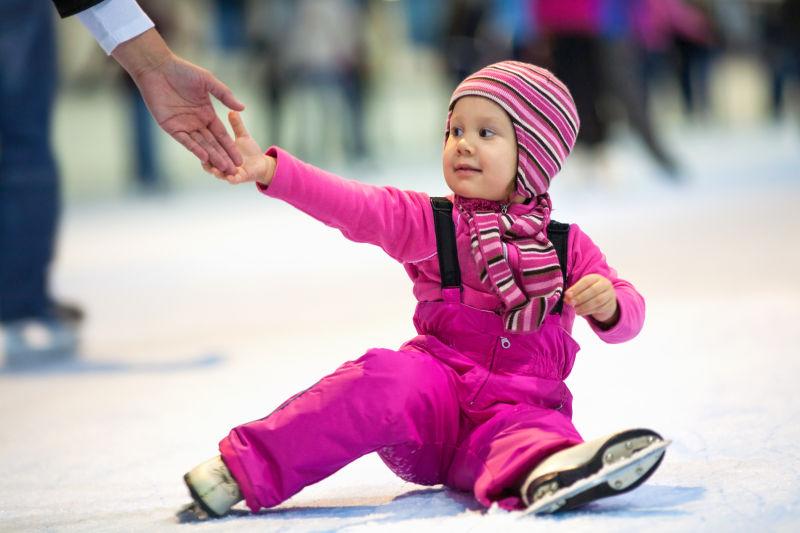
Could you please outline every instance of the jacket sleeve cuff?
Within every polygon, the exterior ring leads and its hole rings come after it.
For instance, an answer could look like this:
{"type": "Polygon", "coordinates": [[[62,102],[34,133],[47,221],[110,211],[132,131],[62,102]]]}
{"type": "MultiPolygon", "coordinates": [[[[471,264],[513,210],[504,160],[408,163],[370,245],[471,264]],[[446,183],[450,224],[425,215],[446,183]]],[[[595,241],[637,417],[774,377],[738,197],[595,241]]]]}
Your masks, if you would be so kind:
{"type": "Polygon", "coordinates": [[[271,182],[267,185],[256,183],[258,191],[267,196],[275,198],[282,199],[288,194],[291,185],[293,173],[298,161],[286,151],[276,146],[272,146],[266,150],[265,155],[272,157],[276,159],[276,165],[271,182]]]}
{"type": "Polygon", "coordinates": [[[77,14],[79,19],[101,46],[107,55],[111,54],[118,45],[140,35],[154,26],[152,21],[134,0],[105,0],[77,14]]]}
{"type": "Polygon", "coordinates": [[[590,317],[587,320],[591,328],[602,341],[611,344],[615,344],[627,341],[635,337],[641,329],[643,320],[634,316],[637,309],[631,307],[622,294],[618,290],[618,308],[619,314],[617,322],[612,326],[607,328],[602,326],[599,322],[590,317]]]}

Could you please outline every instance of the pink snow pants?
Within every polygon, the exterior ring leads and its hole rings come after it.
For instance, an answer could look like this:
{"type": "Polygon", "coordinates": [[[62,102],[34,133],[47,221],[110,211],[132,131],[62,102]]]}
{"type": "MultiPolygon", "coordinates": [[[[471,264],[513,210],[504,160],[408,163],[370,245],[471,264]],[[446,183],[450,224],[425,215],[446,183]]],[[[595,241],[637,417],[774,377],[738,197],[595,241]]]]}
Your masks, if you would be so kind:
{"type": "Polygon", "coordinates": [[[522,508],[518,487],[526,475],[539,461],[558,450],[583,442],[571,422],[571,395],[563,380],[570,372],[579,345],[559,325],[559,316],[551,314],[537,334],[519,335],[504,333],[499,315],[460,304],[458,289],[444,289],[444,302],[419,302],[413,321],[421,335],[404,344],[399,351],[373,348],[360,358],[346,363],[307,390],[294,396],[265,418],[236,427],[219,443],[223,459],[237,480],[250,510],[276,506],[309,485],[320,481],[366,453],[376,452],[401,479],[424,485],[442,484],[455,489],[473,492],[478,502],[488,507],[495,500],[505,509],[522,508]]]}

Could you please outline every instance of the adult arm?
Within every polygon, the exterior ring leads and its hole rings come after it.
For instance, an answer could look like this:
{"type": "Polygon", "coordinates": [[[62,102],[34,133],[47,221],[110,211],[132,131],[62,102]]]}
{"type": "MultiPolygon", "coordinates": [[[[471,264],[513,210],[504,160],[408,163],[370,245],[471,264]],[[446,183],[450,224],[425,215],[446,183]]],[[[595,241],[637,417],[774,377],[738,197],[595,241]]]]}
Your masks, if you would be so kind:
{"type": "Polygon", "coordinates": [[[233,172],[242,161],[241,156],[213,108],[209,94],[213,95],[229,108],[241,111],[245,106],[233,96],[232,91],[209,72],[173,54],[147,16],[134,0],[53,0],[62,16],[78,12],[78,17],[98,41],[105,51],[113,56],[134,80],[155,120],[171,136],[204,162],[209,162],[224,172],[233,172]]]}
{"type": "Polygon", "coordinates": [[[209,162],[224,172],[235,172],[235,167],[241,164],[242,159],[233,141],[214,111],[209,94],[214,96],[230,109],[243,110],[245,106],[235,98],[230,89],[209,72],[173,54],[156,30],[150,29],[138,36],[117,46],[111,54],[129,74],[139,89],[145,102],[159,125],[177,141],[189,150],[203,162],[209,162]]]}

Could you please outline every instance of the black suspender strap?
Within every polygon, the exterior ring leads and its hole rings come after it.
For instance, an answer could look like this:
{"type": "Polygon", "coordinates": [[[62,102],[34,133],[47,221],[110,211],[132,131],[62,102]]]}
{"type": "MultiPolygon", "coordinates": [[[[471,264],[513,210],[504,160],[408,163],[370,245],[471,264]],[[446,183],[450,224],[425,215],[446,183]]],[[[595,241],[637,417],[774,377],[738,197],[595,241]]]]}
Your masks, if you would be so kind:
{"type": "MultiPolygon", "coordinates": [[[[461,288],[461,278],[456,245],[455,228],[452,217],[453,202],[443,197],[430,197],[431,203],[433,209],[438,259],[443,288],[461,288]]],[[[567,284],[567,270],[568,240],[570,225],[551,220],[547,229],[548,238],[552,243],[556,251],[560,266],[565,291],[567,284]]],[[[563,307],[563,294],[552,311],[553,314],[560,314],[563,307]]]]}
{"type": "Polygon", "coordinates": [[[452,215],[453,203],[445,197],[430,197],[433,209],[439,266],[442,283],[442,288],[461,288],[461,276],[457,253],[455,231],[452,215]]]}
{"type": "MultiPolygon", "coordinates": [[[[564,290],[567,288],[567,267],[568,245],[568,240],[570,225],[551,220],[547,229],[547,234],[548,238],[554,246],[557,254],[562,274],[564,290]]],[[[563,307],[563,294],[551,312],[553,314],[560,314],[563,307]]]]}

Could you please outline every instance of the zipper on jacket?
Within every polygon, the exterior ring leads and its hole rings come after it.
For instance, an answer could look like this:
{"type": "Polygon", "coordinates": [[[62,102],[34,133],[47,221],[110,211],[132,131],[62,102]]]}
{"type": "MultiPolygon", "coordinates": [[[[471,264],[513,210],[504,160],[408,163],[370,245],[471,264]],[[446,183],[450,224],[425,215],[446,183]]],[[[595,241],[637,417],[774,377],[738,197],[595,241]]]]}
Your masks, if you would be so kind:
{"type": "MultiPolygon", "coordinates": [[[[496,357],[497,343],[495,343],[491,354],[490,363],[488,368],[487,375],[483,382],[473,396],[469,403],[470,406],[474,405],[475,402],[487,383],[492,374],[494,363],[496,357]]],[[[502,339],[506,339],[503,336],[502,339]]]]}

